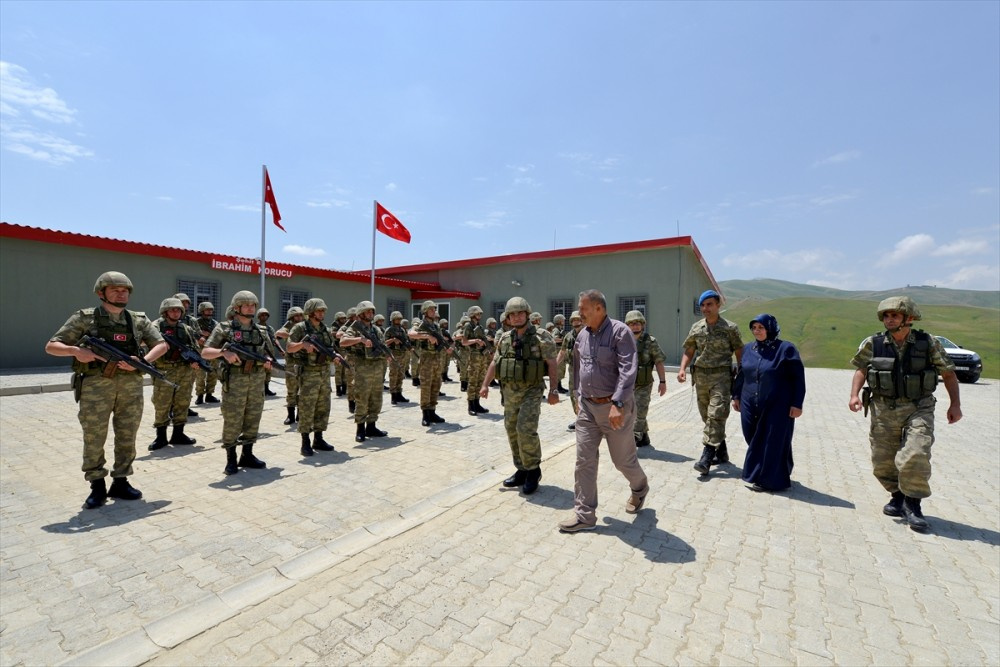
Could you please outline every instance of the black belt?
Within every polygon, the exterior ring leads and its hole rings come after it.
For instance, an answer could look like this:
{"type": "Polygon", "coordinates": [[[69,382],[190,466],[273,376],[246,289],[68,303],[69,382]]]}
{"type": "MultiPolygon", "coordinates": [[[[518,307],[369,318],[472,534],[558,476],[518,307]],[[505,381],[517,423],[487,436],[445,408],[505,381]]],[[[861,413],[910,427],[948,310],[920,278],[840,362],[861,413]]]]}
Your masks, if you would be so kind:
{"type": "Polygon", "coordinates": [[[593,403],[598,404],[606,404],[612,402],[612,396],[608,396],[604,397],[585,397],[585,399],[593,403]]]}

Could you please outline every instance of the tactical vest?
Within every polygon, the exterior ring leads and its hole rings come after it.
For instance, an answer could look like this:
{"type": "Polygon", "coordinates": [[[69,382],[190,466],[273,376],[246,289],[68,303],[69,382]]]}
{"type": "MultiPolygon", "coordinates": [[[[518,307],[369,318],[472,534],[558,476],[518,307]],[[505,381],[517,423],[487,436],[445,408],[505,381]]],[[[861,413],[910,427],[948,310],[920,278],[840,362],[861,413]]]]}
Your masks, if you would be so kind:
{"type": "MultiPolygon", "coordinates": [[[[419,333],[425,333],[433,335],[436,333],[441,335],[446,343],[448,339],[444,336],[444,332],[436,323],[423,319],[415,330],[419,333]]],[[[436,340],[429,341],[421,339],[417,341],[418,347],[423,350],[437,351],[441,349],[436,340]]]]}
{"type": "MultiPolygon", "coordinates": [[[[161,319],[158,322],[158,328],[161,334],[171,335],[187,346],[194,348],[195,344],[188,333],[188,328],[183,325],[180,321],[175,325],[169,325],[165,320],[161,319]]],[[[169,363],[176,363],[182,361],[181,356],[181,351],[171,346],[170,346],[167,352],[160,359],[169,363]]]]}
{"type": "MultiPolygon", "coordinates": [[[[352,337],[361,337],[362,339],[373,338],[377,340],[381,339],[380,330],[375,324],[368,325],[369,333],[364,332],[365,325],[361,320],[356,320],[348,325],[348,335],[352,337]]],[[[364,340],[361,342],[347,348],[347,350],[362,359],[379,359],[383,357],[382,353],[375,350],[374,347],[369,348],[364,345],[364,340]]]]}
{"type": "MultiPolygon", "coordinates": [[[[263,355],[268,355],[269,352],[265,343],[265,337],[260,331],[255,323],[250,324],[251,330],[243,329],[235,324],[235,320],[232,322],[225,322],[221,324],[228,340],[237,343],[253,352],[263,355]]],[[[238,363],[237,366],[242,365],[238,363]]]]}
{"type": "MultiPolygon", "coordinates": [[[[303,321],[306,336],[316,335],[323,344],[335,350],[334,345],[334,337],[326,326],[321,323],[319,328],[314,327],[308,319],[303,321]]],[[[309,353],[303,348],[294,355],[301,365],[308,366],[322,366],[331,362],[326,356],[319,352],[309,353]]]]}
{"type": "MultiPolygon", "coordinates": [[[[123,310],[123,322],[119,323],[112,320],[109,313],[102,308],[90,308],[79,311],[84,318],[88,317],[92,319],[86,335],[100,339],[130,356],[139,356],[138,332],[135,328],[135,316],[133,312],[128,310],[123,310]]],[[[96,369],[103,369],[107,362],[95,361],[85,364],[74,359],[72,366],[75,373],[84,373],[96,369]]]]}
{"type": "Polygon", "coordinates": [[[866,378],[874,396],[883,398],[917,400],[932,395],[937,385],[937,370],[930,363],[931,342],[929,334],[918,330],[913,332],[916,340],[908,345],[900,360],[897,355],[895,346],[889,344],[890,336],[885,332],[873,335],[873,356],[868,366],[866,378]]]}
{"type": "Polygon", "coordinates": [[[515,331],[511,331],[509,336],[503,338],[501,344],[501,355],[496,367],[498,379],[502,382],[511,382],[532,385],[541,384],[545,378],[546,364],[541,354],[541,343],[533,326],[529,326],[523,337],[517,340],[515,331]]]}
{"type": "Polygon", "coordinates": [[[654,363],[652,357],[649,343],[650,337],[648,333],[644,331],[636,340],[637,348],[637,372],[635,386],[647,386],[653,384],[653,371],[654,363]]]}
{"type": "Polygon", "coordinates": [[[385,332],[384,338],[395,338],[400,340],[400,343],[395,343],[391,345],[387,343],[387,345],[394,350],[408,350],[412,345],[406,331],[399,325],[391,325],[385,332]]]}

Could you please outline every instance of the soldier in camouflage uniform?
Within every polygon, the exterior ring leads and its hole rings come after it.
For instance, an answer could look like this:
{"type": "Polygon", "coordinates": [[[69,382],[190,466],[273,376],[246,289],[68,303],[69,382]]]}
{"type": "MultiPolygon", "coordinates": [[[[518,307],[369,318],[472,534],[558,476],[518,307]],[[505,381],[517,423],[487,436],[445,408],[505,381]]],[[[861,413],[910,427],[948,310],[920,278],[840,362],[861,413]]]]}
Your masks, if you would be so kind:
{"type": "MultiPolygon", "coordinates": [[[[257,314],[258,324],[266,330],[272,348],[276,354],[276,358],[282,358],[284,355],[282,348],[277,344],[274,328],[268,324],[270,314],[267,308],[260,308],[257,314]]],[[[270,389],[270,383],[272,379],[272,369],[266,370],[264,394],[269,398],[278,395],[270,389]]]]}
{"type": "Polygon", "coordinates": [[[314,450],[329,451],[335,450],[323,437],[323,433],[328,427],[331,404],[331,380],[330,365],[335,360],[320,352],[310,343],[303,340],[309,336],[315,336],[322,345],[332,348],[335,334],[324,324],[327,307],[323,299],[313,298],[305,302],[304,313],[306,318],[292,327],[288,337],[288,352],[294,356],[299,370],[298,429],[301,440],[300,454],[305,457],[313,456],[314,450]],[[310,433],[313,439],[310,444],[310,433]]]}
{"type": "MultiPolygon", "coordinates": [[[[200,369],[196,371],[196,387],[195,392],[197,396],[195,403],[199,405],[206,403],[211,404],[221,402],[213,394],[218,381],[218,375],[215,361],[209,364],[212,370],[206,371],[200,369]]],[[[214,318],[214,305],[207,301],[199,304],[198,311],[199,316],[196,320],[195,331],[198,336],[198,350],[202,349],[205,343],[218,323],[214,318]]]]}
{"type": "Polygon", "coordinates": [[[341,346],[350,353],[354,372],[356,408],[355,412],[356,434],[356,442],[363,442],[368,437],[383,437],[389,434],[377,428],[376,423],[381,411],[383,399],[383,386],[386,364],[386,347],[380,331],[373,323],[376,308],[371,301],[361,301],[356,308],[357,319],[350,325],[341,340],[341,346]]]}
{"type": "MultiPolygon", "coordinates": [[[[194,382],[195,374],[201,371],[197,363],[185,363],[181,356],[181,350],[172,346],[154,364],[176,388],[158,378],[154,379],[152,401],[155,416],[153,424],[157,435],[149,447],[151,452],[169,445],[193,445],[197,441],[184,434],[191,397],[191,386],[194,382]],[[168,424],[174,425],[168,442],[166,433],[168,424]]],[[[161,317],[152,324],[164,337],[169,336],[175,339],[182,345],[197,350],[197,333],[182,321],[183,309],[182,302],[174,297],[162,300],[159,311],[161,317]]]]}
{"type": "Polygon", "coordinates": [[[959,386],[954,366],[936,338],[920,330],[912,330],[912,323],[922,318],[911,297],[888,297],[879,304],[877,314],[886,331],[866,338],[851,362],[855,369],[848,408],[857,413],[863,407],[871,409],[870,445],[873,473],[891,497],[883,509],[884,514],[894,517],[902,516],[913,531],[926,531],[928,524],[922,513],[921,500],[930,496],[931,448],[934,441],[934,413],[936,400],[933,395],[940,374],[951,401],[946,414],[949,425],[962,419],[959,386]],[[866,382],[865,400],[858,396],[866,382]]]}
{"type": "MultiPolygon", "coordinates": [[[[191,306],[192,302],[189,296],[184,293],[177,293],[172,297],[181,301],[184,312],[182,316],[181,321],[192,329],[197,331],[198,324],[196,319],[191,312],[191,306]]],[[[188,416],[193,417],[199,416],[197,412],[190,408],[191,401],[189,401],[188,416]]],[[[194,386],[192,383],[192,393],[194,390],[194,386]]]]}
{"type": "MultiPolygon", "coordinates": [[[[471,319],[465,314],[459,321],[458,325],[451,335],[452,340],[454,344],[452,356],[456,359],[456,364],[459,372],[460,380],[460,391],[468,391],[469,352],[464,343],[464,338],[465,326],[471,319]]],[[[475,393],[478,398],[478,388],[475,388],[475,393]]]]}
{"type": "MultiPolygon", "coordinates": [[[[560,313],[553,317],[554,330],[552,330],[553,338],[558,350],[561,350],[566,331],[566,319],[564,315],[560,313]]],[[[563,386],[563,379],[565,378],[568,366],[566,358],[560,363],[557,357],[557,366],[558,376],[557,391],[561,394],[566,394],[570,392],[563,386]]]]}
{"type": "Polygon", "coordinates": [[[676,380],[680,383],[686,382],[686,369],[697,352],[693,376],[700,415],[705,425],[703,435],[703,451],[701,457],[693,466],[701,475],[708,475],[712,463],[724,463],[729,461],[725,438],[726,421],[730,413],[731,393],[733,376],[732,357],[736,355],[737,365],[741,361],[743,344],[738,326],[720,317],[721,296],[713,290],[707,290],[700,295],[699,304],[705,317],[694,324],[683,344],[684,350],[676,380]]]}
{"type": "Polygon", "coordinates": [[[304,320],[304,310],[296,305],[287,310],[287,321],[275,333],[276,342],[280,348],[280,341],[285,340],[285,356],[286,360],[285,369],[286,401],[287,416],[283,423],[288,426],[297,422],[296,409],[298,404],[299,382],[300,367],[295,357],[290,355],[287,349],[287,341],[293,327],[304,320]]]}
{"type": "Polygon", "coordinates": [[[454,340],[448,328],[449,324],[447,319],[441,318],[438,322],[440,332],[445,341],[445,347],[441,350],[440,364],[439,368],[441,375],[441,379],[442,383],[448,382],[449,383],[454,381],[448,376],[448,370],[452,359],[455,346],[454,340]]]}
{"type": "Polygon", "coordinates": [[[539,330],[543,330],[543,319],[541,313],[536,311],[529,314],[529,323],[537,329],[539,330]]]}
{"type": "Polygon", "coordinates": [[[226,347],[231,343],[236,343],[258,355],[273,358],[275,354],[266,331],[255,323],[254,317],[259,301],[254,293],[244,290],[236,293],[232,298],[233,320],[219,323],[207,342],[201,356],[208,360],[221,358],[223,362],[220,367],[223,387],[223,400],[221,408],[223,419],[222,447],[226,450],[227,462],[224,471],[227,475],[237,474],[240,467],[258,469],[266,467],[265,462],[254,456],[253,447],[257,437],[264,404],[264,391],[265,373],[271,363],[244,359],[226,347]],[[241,455],[237,461],[236,446],[242,445],[241,455]]]}
{"type": "Polygon", "coordinates": [[[496,376],[500,378],[504,401],[504,422],[515,468],[514,474],[503,482],[503,486],[509,488],[521,486],[524,494],[529,495],[537,490],[541,476],[540,464],[542,456],[540,441],[537,431],[542,397],[545,390],[544,377],[548,372],[550,384],[547,401],[551,405],[558,405],[556,351],[552,337],[528,322],[530,307],[525,299],[513,296],[506,304],[503,319],[511,328],[497,340],[495,353],[480,387],[480,398],[488,398],[490,381],[496,376]]]}
{"type": "MultiPolygon", "coordinates": [[[[335,364],[334,380],[335,392],[337,397],[341,397],[346,395],[347,391],[346,368],[341,364],[335,364]]],[[[337,311],[334,316],[334,321],[329,325],[335,336],[334,345],[334,350],[342,354],[342,351],[339,344],[339,339],[336,334],[348,323],[348,317],[345,311],[337,311]]]]}
{"type": "Polygon", "coordinates": [[[486,329],[480,324],[483,312],[480,306],[472,306],[468,311],[469,321],[465,324],[462,338],[462,342],[468,356],[467,394],[468,406],[468,414],[473,416],[489,412],[481,405],[479,392],[484,379],[489,360],[486,355],[489,347],[486,337],[486,329]]]}
{"type": "MultiPolygon", "coordinates": [[[[557,364],[561,363],[567,367],[568,383],[570,387],[574,387],[573,367],[574,347],[576,338],[583,326],[583,321],[580,315],[579,311],[573,311],[570,318],[571,326],[571,330],[564,334],[562,344],[557,359],[557,364]]],[[[572,389],[569,393],[574,414],[578,413],[578,405],[576,393],[572,389]]],[[[567,426],[568,430],[575,430],[575,419],[567,426]]]]}
{"type": "MultiPolygon", "coordinates": [[[[492,360],[495,350],[496,341],[499,334],[497,322],[495,318],[491,317],[486,320],[486,333],[487,347],[485,352],[485,356],[488,361],[492,360]]],[[[495,379],[490,384],[491,387],[499,387],[499,382],[495,379]]]]}
{"type": "Polygon", "coordinates": [[[634,435],[636,447],[650,446],[647,418],[652,392],[654,367],[658,378],[658,396],[664,396],[667,391],[665,376],[665,356],[657,340],[645,330],[646,319],[638,309],[627,313],[625,321],[635,336],[637,351],[637,373],[634,393],[636,404],[636,419],[634,427],[634,435]]]}
{"type": "Polygon", "coordinates": [[[421,305],[422,320],[414,326],[408,334],[411,340],[416,342],[415,348],[419,350],[420,359],[419,368],[419,382],[414,382],[421,388],[420,399],[423,427],[446,421],[435,412],[441,384],[441,355],[446,354],[438,339],[442,334],[440,328],[435,321],[437,314],[437,306],[435,302],[428,300],[421,305]]]}
{"type": "Polygon", "coordinates": [[[392,350],[393,358],[390,363],[389,382],[389,387],[392,405],[410,402],[401,393],[402,384],[409,361],[411,343],[407,331],[402,324],[404,320],[401,312],[393,311],[390,316],[391,325],[385,330],[385,344],[392,350]]]}
{"type": "Polygon", "coordinates": [[[126,309],[133,289],[132,283],[124,274],[112,271],[99,276],[93,290],[102,303],[99,307],[81,309],[73,314],[46,344],[45,351],[52,356],[73,357],[74,385],[79,406],[79,418],[83,431],[83,473],[90,486],[90,493],[86,500],[85,507],[92,510],[104,504],[108,496],[125,500],[141,499],[142,494],[128,483],[136,453],[135,442],[143,411],[143,378],[134,368],[123,362],[114,363],[103,359],[90,349],[78,346],[84,335],[99,339],[134,357],[139,356],[141,344],[150,348],[143,358],[148,362],[153,362],[167,351],[168,347],[144,313],[126,309]],[[113,481],[109,490],[105,479],[108,473],[104,451],[110,418],[114,428],[114,462],[111,474],[113,481]]]}
{"type": "MultiPolygon", "coordinates": [[[[355,384],[355,367],[352,363],[349,367],[345,367],[344,378],[344,383],[342,387],[343,393],[348,399],[349,413],[354,415],[356,407],[355,384]]],[[[347,312],[347,319],[344,323],[337,331],[335,335],[339,350],[343,353],[342,340],[347,333],[349,329],[357,319],[356,307],[350,307],[347,312]]]]}

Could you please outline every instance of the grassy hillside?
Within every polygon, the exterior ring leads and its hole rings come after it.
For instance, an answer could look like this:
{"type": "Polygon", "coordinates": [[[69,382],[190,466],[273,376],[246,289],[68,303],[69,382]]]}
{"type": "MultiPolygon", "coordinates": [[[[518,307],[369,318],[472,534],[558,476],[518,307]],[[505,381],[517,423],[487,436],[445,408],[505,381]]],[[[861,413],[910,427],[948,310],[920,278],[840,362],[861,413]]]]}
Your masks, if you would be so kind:
{"type": "MultiPolygon", "coordinates": [[[[752,340],[748,327],[749,321],[759,313],[766,312],[776,316],[782,331],[781,338],[794,343],[798,348],[807,367],[850,368],[850,361],[864,337],[883,330],[876,318],[877,300],[861,301],[824,297],[792,297],[769,300],[746,300],[724,311],[723,316],[739,325],[745,342],[752,340]]],[[[1000,310],[965,306],[925,305],[918,301],[924,318],[916,326],[933,334],[945,336],[966,348],[978,351],[984,362],[983,377],[1000,378],[1000,310]]]]}
{"type": "Polygon", "coordinates": [[[723,281],[719,283],[729,305],[735,307],[745,300],[758,302],[791,297],[835,298],[877,302],[889,296],[904,294],[911,296],[921,307],[925,305],[962,305],[986,308],[1000,309],[1000,291],[959,290],[926,286],[910,286],[888,290],[866,291],[849,291],[772,279],[755,279],[753,280],[735,280],[723,281]]]}

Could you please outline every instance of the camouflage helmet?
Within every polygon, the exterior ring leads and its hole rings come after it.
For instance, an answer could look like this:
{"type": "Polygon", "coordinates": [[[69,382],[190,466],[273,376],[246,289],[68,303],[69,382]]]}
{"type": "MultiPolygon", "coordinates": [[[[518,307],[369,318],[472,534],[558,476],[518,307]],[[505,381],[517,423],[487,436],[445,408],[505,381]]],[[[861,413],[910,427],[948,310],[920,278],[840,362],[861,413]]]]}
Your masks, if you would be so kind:
{"type": "Polygon", "coordinates": [[[921,319],[921,314],[912,298],[905,296],[896,296],[886,298],[879,303],[877,311],[878,320],[881,321],[885,312],[890,311],[896,311],[902,313],[906,316],[912,316],[915,321],[921,319]]]}
{"type": "Polygon", "coordinates": [[[467,314],[470,318],[476,316],[481,316],[484,312],[482,308],[477,305],[473,305],[468,309],[467,314]]]}
{"type": "Polygon", "coordinates": [[[353,317],[357,315],[357,311],[356,307],[349,307],[346,313],[346,317],[353,317]]]}
{"type": "Polygon", "coordinates": [[[183,293],[176,293],[173,298],[176,298],[183,302],[187,302],[190,303],[191,301],[190,297],[187,294],[183,293]]]}
{"type": "Polygon", "coordinates": [[[560,313],[556,314],[553,318],[553,322],[558,325],[564,324],[566,319],[564,315],[560,313]]]}
{"type": "Polygon", "coordinates": [[[108,286],[125,287],[131,292],[133,291],[133,285],[129,278],[123,273],[115,271],[109,271],[100,275],[96,280],[94,290],[95,294],[100,295],[101,291],[108,286]]]}
{"type": "Polygon", "coordinates": [[[295,316],[304,316],[304,310],[300,307],[294,306],[289,308],[287,312],[286,316],[289,320],[295,316]]]}
{"type": "Polygon", "coordinates": [[[542,317],[541,313],[535,311],[530,313],[529,317],[529,321],[533,322],[537,321],[541,323],[542,317]]]}
{"type": "Polygon", "coordinates": [[[421,306],[420,312],[423,316],[426,312],[432,308],[437,308],[437,304],[431,300],[426,300],[421,306]]]}
{"type": "Polygon", "coordinates": [[[487,326],[491,325],[495,325],[497,324],[497,320],[495,318],[491,317],[486,320],[486,324],[487,326]]]}
{"type": "Polygon", "coordinates": [[[510,314],[517,312],[523,312],[528,313],[531,311],[530,306],[526,300],[522,297],[516,296],[510,298],[506,303],[503,315],[503,319],[507,319],[510,314]]]}
{"type": "Polygon", "coordinates": [[[445,328],[448,326],[448,320],[444,318],[441,318],[438,324],[439,324],[440,327],[445,328]]]}
{"type": "Polygon", "coordinates": [[[545,323],[544,327],[546,330],[550,330],[556,327],[556,325],[552,322],[549,322],[545,323]]]}
{"type": "Polygon", "coordinates": [[[328,309],[325,301],[319,298],[310,298],[304,305],[304,314],[308,316],[313,314],[316,310],[326,310],[328,309]]]}
{"type": "Polygon", "coordinates": [[[255,306],[259,306],[259,301],[254,293],[248,290],[243,290],[237,292],[233,297],[231,303],[232,306],[237,307],[251,304],[255,306]]]}
{"type": "Polygon", "coordinates": [[[167,310],[174,308],[184,310],[183,303],[178,299],[174,297],[169,297],[162,300],[160,306],[159,311],[160,317],[165,316],[167,310]]]}
{"type": "Polygon", "coordinates": [[[575,320],[580,320],[582,323],[582,318],[579,312],[580,311],[573,311],[570,316],[570,321],[572,322],[575,320]]]}
{"type": "Polygon", "coordinates": [[[345,319],[347,318],[347,314],[343,311],[337,311],[334,316],[334,319],[337,320],[345,319]]]}
{"type": "Polygon", "coordinates": [[[375,305],[371,302],[366,300],[358,303],[356,310],[356,315],[369,310],[373,311],[373,315],[376,309],[375,305]]]}
{"type": "Polygon", "coordinates": [[[236,309],[234,305],[230,304],[226,311],[225,317],[230,320],[234,318],[236,314],[236,309]]]}
{"type": "Polygon", "coordinates": [[[401,322],[400,325],[405,328],[406,327],[410,324],[409,320],[404,318],[401,322]]]}
{"type": "Polygon", "coordinates": [[[469,323],[471,322],[471,318],[467,315],[460,317],[459,324],[464,324],[469,323]]]}
{"type": "Polygon", "coordinates": [[[640,311],[636,310],[632,310],[627,313],[625,319],[625,323],[630,324],[633,322],[639,322],[645,325],[646,321],[644,315],[640,311]]]}
{"type": "Polygon", "coordinates": [[[391,322],[395,322],[397,319],[402,320],[403,316],[401,312],[399,311],[394,311],[390,314],[389,318],[391,322]]]}
{"type": "Polygon", "coordinates": [[[198,313],[201,314],[206,310],[215,310],[214,305],[210,302],[206,301],[198,304],[198,313]]]}
{"type": "Polygon", "coordinates": [[[269,318],[270,314],[270,313],[268,309],[264,308],[260,308],[257,312],[257,314],[258,318],[263,315],[267,315],[269,318]]]}
{"type": "Polygon", "coordinates": [[[381,321],[384,322],[386,317],[382,314],[376,314],[373,321],[377,322],[381,321]]]}

